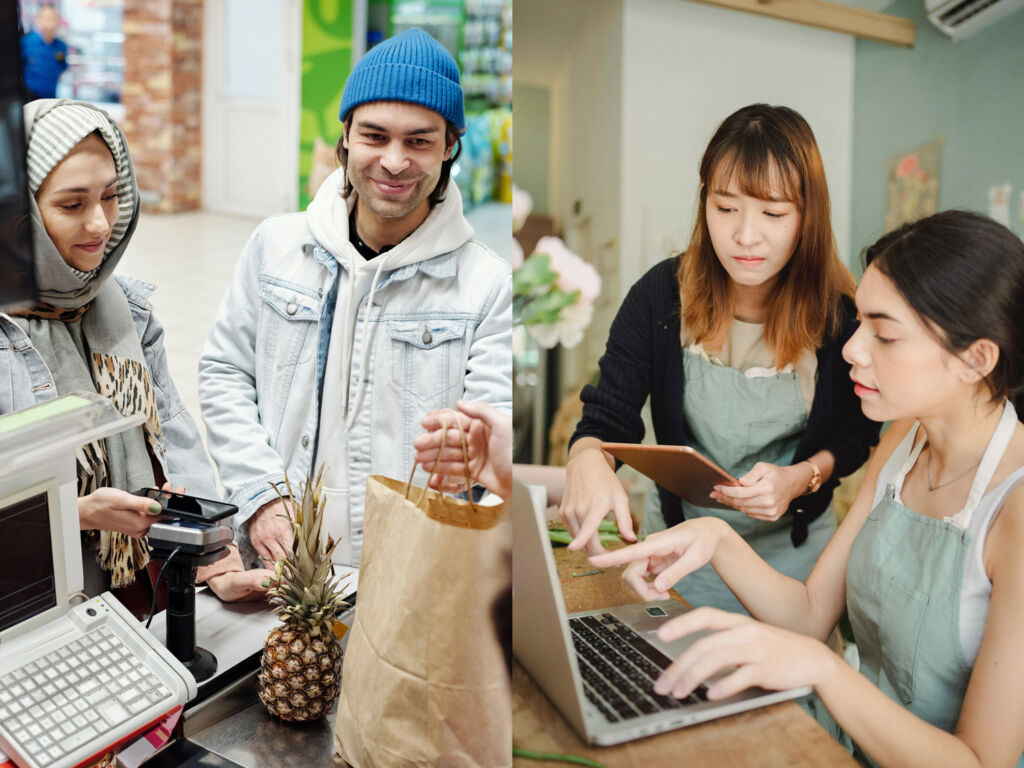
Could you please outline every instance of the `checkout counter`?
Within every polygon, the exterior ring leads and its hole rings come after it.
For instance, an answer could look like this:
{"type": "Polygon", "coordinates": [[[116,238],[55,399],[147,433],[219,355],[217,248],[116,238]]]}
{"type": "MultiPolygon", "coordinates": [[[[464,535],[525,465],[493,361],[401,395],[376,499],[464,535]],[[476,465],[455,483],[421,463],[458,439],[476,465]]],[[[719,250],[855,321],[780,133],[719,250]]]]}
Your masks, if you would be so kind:
{"type": "MultiPolygon", "coordinates": [[[[135,757],[127,764],[166,768],[181,766],[271,768],[300,765],[329,765],[333,749],[334,708],[330,714],[313,723],[286,723],[271,716],[257,697],[257,679],[264,642],[271,628],[280,622],[265,602],[223,603],[206,587],[195,593],[195,645],[209,651],[217,660],[214,674],[198,683],[196,695],[184,704],[170,740],[160,749],[149,745],[145,733],[119,749],[122,754],[135,745],[135,757]]],[[[78,446],[136,425],[143,417],[121,417],[103,397],[87,394],[69,395],[6,417],[0,425],[0,502],[24,495],[25,490],[43,483],[52,519],[59,526],[64,555],[54,551],[54,566],[63,570],[52,584],[67,586],[67,595],[57,595],[53,607],[38,617],[38,623],[56,620],[71,608],[70,597],[81,591],[84,581],[78,531],[76,453],[78,446]]],[[[161,643],[166,644],[166,611],[155,615],[148,631],[161,643]]],[[[16,764],[0,751],[0,768],[14,768],[16,764]]],[[[351,608],[338,619],[349,626],[355,610],[351,608]]],[[[347,583],[355,590],[358,570],[352,569],[347,583]]]]}
{"type": "MultiPolygon", "coordinates": [[[[257,697],[257,677],[264,640],[278,620],[264,602],[222,603],[208,588],[196,594],[196,639],[198,644],[212,652],[218,661],[218,672],[199,686],[197,698],[185,705],[178,737],[210,753],[194,765],[215,768],[290,768],[297,765],[328,766],[332,755],[335,708],[325,717],[311,723],[286,723],[270,715],[257,697]]],[[[189,765],[190,756],[198,751],[182,743],[170,745],[142,764],[147,768],[168,768],[189,765]]],[[[164,636],[163,613],[155,615],[150,630],[161,640],[164,636]]],[[[343,624],[351,625],[352,609],[338,617],[343,624]]],[[[355,584],[355,576],[348,583],[355,584]]]]}

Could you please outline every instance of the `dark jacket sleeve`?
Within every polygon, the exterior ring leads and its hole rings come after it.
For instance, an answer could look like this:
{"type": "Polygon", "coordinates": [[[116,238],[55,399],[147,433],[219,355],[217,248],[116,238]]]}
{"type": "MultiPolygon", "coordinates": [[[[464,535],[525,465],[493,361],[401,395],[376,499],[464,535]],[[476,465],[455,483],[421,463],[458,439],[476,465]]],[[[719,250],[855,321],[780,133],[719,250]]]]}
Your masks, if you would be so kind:
{"type": "MultiPolygon", "coordinates": [[[[583,413],[570,445],[583,436],[592,436],[608,442],[641,442],[645,432],[640,410],[663,377],[663,355],[659,351],[665,343],[666,322],[678,328],[678,314],[673,319],[673,308],[666,305],[666,297],[673,295],[675,282],[674,269],[675,259],[667,259],[651,269],[633,285],[620,307],[611,327],[605,351],[599,362],[600,376],[596,386],[586,386],[582,391],[583,413]]],[[[678,330],[674,334],[674,342],[678,347],[678,330]]]]}

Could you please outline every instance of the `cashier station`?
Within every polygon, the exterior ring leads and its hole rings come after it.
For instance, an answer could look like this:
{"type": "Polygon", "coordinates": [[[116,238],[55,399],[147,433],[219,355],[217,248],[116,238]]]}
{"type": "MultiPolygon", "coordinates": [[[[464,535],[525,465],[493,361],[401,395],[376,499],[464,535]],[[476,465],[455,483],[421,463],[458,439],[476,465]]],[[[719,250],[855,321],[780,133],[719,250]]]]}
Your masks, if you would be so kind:
{"type": "MultiPolygon", "coordinates": [[[[277,621],[265,602],[223,603],[207,589],[193,587],[195,565],[218,555],[196,552],[192,562],[180,559],[169,595],[169,610],[156,614],[149,629],[151,645],[166,645],[165,660],[171,651],[183,666],[172,664],[188,682],[188,696],[180,695],[173,738],[154,752],[150,748],[142,761],[128,764],[155,767],[200,766],[213,768],[327,765],[333,748],[333,712],[313,724],[290,724],[274,719],[257,699],[256,681],[264,640],[277,621]]],[[[63,552],[52,555],[60,575],[53,582],[67,585],[70,594],[81,591],[83,581],[81,548],[79,544],[75,450],[82,444],[139,424],[142,416],[122,417],[104,397],[78,392],[0,419],[0,516],[28,498],[49,499],[52,535],[65,543],[63,552]]],[[[45,757],[33,760],[12,748],[13,754],[4,756],[0,745],[0,767],[10,757],[14,765],[37,766],[75,764],[45,757]]],[[[0,624],[0,680],[12,671],[10,643],[3,641],[4,624],[0,624]]],[[[62,599],[66,614],[79,610],[74,601],[59,597],[53,610],[59,623],[62,599]]],[[[36,660],[39,680],[49,673],[42,657],[36,660]]],[[[153,557],[160,557],[161,542],[156,541],[153,557]]],[[[63,725],[53,712],[54,730],[63,725]]],[[[132,628],[138,633],[148,632],[141,624],[132,628]]],[[[342,623],[351,623],[351,615],[342,615],[342,623]]],[[[8,731],[8,744],[16,744],[8,731]]],[[[130,745],[122,742],[119,751],[130,745]]],[[[213,549],[223,549],[217,541],[213,549]]]]}

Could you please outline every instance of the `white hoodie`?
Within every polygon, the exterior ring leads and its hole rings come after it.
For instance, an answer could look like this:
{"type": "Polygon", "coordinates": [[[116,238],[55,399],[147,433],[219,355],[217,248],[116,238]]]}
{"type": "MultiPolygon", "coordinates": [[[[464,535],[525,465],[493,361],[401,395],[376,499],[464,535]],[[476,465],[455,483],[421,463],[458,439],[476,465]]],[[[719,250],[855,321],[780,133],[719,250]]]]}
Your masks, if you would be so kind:
{"type": "MultiPolygon", "coordinates": [[[[240,507],[234,521],[244,548],[249,519],[259,508],[275,500],[286,474],[294,487],[322,461],[327,467],[329,532],[341,542],[335,558],[338,563],[357,563],[361,550],[366,475],[374,473],[405,480],[412,467],[412,442],[421,431],[420,421],[428,410],[453,406],[459,397],[511,409],[512,390],[511,313],[511,266],[472,238],[472,229],[462,215],[461,197],[454,183],[418,230],[388,252],[367,263],[348,240],[349,203],[340,197],[341,170],[326,180],[306,212],[276,216],[261,223],[247,243],[200,360],[199,390],[209,445],[230,501],[240,507]]],[[[422,484],[427,474],[420,469],[415,481],[422,484]]]]}
{"type": "MultiPolygon", "coordinates": [[[[324,377],[316,455],[316,462],[326,462],[324,486],[326,501],[325,523],[328,533],[340,542],[336,550],[335,562],[354,564],[361,544],[362,509],[357,510],[358,524],[352,527],[350,517],[350,483],[359,483],[359,491],[364,491],[365,473],[350,472],[351,452],[361,448],[350,440],[350,431],[361,416],[368,420],[369,408],[364,409],[364,402],[372,377],[376,334],[381,324],[373,321],[397,290],[403,290],[405,285],[393,283],[378,293],[382,275],[459,249],[471,241],[474,231],[462,214],[461,199],[455,184],[449,184],[444,201],[434,207],[423,223],[404,240],[371,261],[366,261],[350,242],[349,215],[356,195],[347,200],[339,196],[344,174],[339,169],[325,181],[307,210],[309,227],[316,240],[339,261],[338,291],[324,377]]],[[[411,444],[403,448],[411,454],[411,444]]]]}

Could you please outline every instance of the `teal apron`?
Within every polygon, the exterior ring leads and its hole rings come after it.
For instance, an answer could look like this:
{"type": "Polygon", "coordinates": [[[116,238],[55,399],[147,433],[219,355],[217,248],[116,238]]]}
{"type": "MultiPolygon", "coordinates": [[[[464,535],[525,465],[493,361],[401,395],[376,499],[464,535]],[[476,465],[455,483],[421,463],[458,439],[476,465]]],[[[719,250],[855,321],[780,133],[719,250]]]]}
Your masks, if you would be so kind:
{"type": "MultiPolygon", "coordinates": [[[[691,446],[736,477],[744,475],[759,461],[785,466],[792,464],[794,452],[806,425],[807,415],[797,372],[750,378],[737,369],[713,363],[699,353],[686,349],[684,353],[684,413],[692,435],[691,446]]],[[[790,539],[791,516],[788,512],[775,522],[758,521],[737,510],[698,507],[683,501],[682,506],[685,519],[711,516],[727,521],[767,563],[779,571],[801,581],[806,579],[835,529],[834,516],[829,508],[809,526],[808,539],[797,549],[790,539]]],[[[735,612],[746,612],[709,564],[680,580],[674,587],[693,606],[708,605],[735,612]]],[[[655,492],[648,492],[650,515],[645,512],[642,533],[665,528],[655,492]]]]}
{"type": "MultiPolygon", "coordinates": [[[[860,672],[884,693],[923,720],[947,732],[954,732],[974,664],[964,658],[960,644],[960,593],[970,536],[969,531],[949,519],[941,520],[919,515],[896,500],[897,491],[922,450],[922,440],[889,482],[852,545],[847,570],[847,605],[860,659],[860,672]]],[[[1012,407],[1007,407],[978,468],[964,509],[967,517],[974,512],[1012,436],[1018,418],[1012,407]]],[[[841,731],[819,700],[809,703],[815,717],[865,765],[877,765],[841,731]]],[[[1017,766],[1024,768],[1024,755],[1017,766]]]]}

